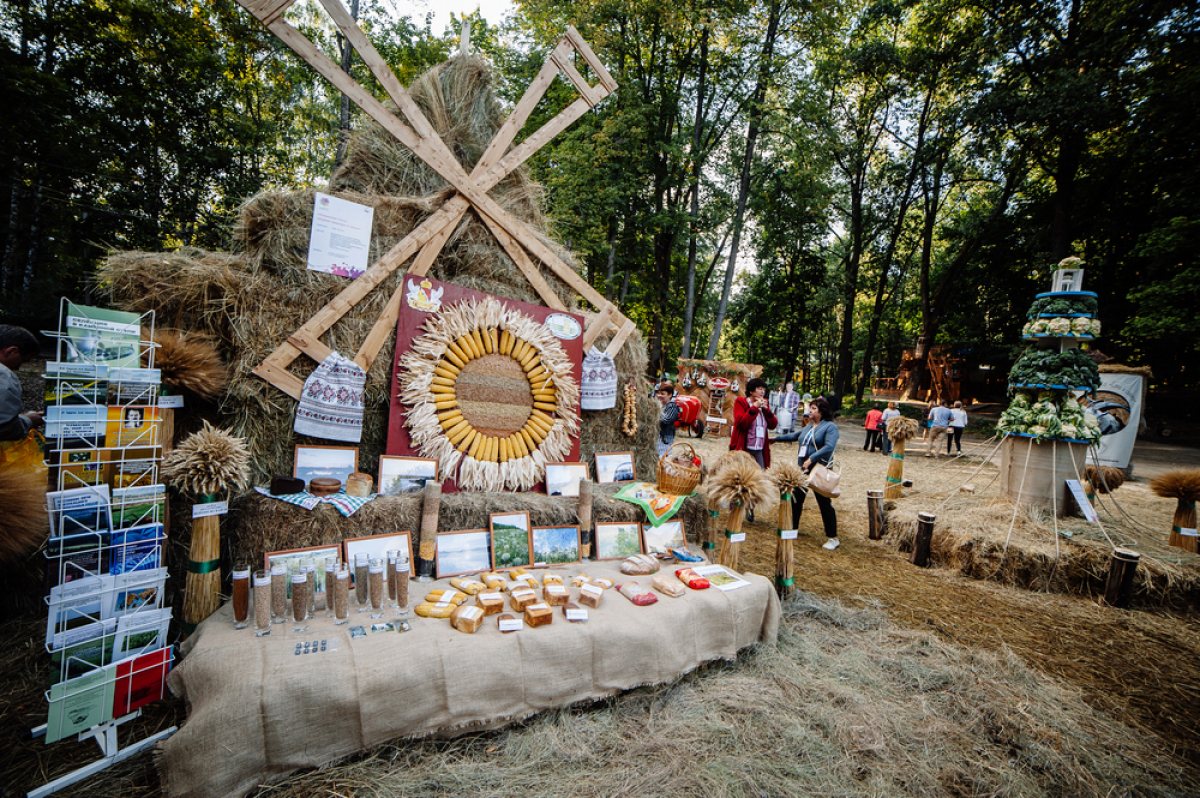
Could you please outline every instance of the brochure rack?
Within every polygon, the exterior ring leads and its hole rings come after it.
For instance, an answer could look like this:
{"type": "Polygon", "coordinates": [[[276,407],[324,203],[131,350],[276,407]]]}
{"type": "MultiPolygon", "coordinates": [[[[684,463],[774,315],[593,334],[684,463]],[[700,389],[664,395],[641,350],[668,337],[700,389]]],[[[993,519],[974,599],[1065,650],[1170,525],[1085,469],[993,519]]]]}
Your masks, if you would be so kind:
{"type": "Polygon", "coordinates": [[[51,743],[73,735],[98,742],[103,758],[27,793],[32,797],[49,795],[132,756],[175,732],[174,727],[120,749],[117,727],[139,716],[142,706],[162,698],[174,651],[167,639],[171,610],[165,605],[165,487],[157,479],[163,444],[158,401],[160,374],[154,367],[152,335],[155,317],[81,306],[63,299],[58,331],[46,333],[57,340],[55,361],[47,364],[47,457],[56,489],[46,495],[51,527],[46,553],[47,625],[45,643],[52,660],[47,723],[31,731],[51,743]]]}

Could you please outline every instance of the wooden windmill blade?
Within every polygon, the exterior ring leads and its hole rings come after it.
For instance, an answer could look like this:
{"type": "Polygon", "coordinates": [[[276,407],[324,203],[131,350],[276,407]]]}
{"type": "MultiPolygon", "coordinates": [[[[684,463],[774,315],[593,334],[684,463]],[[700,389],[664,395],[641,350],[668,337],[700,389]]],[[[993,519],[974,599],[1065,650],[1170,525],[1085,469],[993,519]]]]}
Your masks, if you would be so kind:
{"type": "MultiPolygon", "coordinates": [[[[402,264],[417,256],[410,273],[424,275],[467,210],[474,209],[546,304],[563,310],[562,304],[529,255],[544,263],[562,280],[601,311],[584,341],[591,343],[610,325],[618,330],[607,350],[614,355],[634,329],[633,323],[568,266],[526,226],[489,198],[487,192],[541,147],[615,89],[617,84],[573,26],[566,32],[508,120],[502,125],[469,176],[338,0],[319,0],[410,124],[406,125],[281,16],[295,0],[239,0],[240,4],[262,21],[272,32],[459,192],[419,225],[269,355],[253,372],[298,400],[303,383],[287,369],[301,353],[320,362],[332,351],[319,338],[402,264]],[[582,96],[509,152],[509,146],[549,86],[561,71],[582,96]],[[570,61],[576,52],[598,76],[599,84],[591,86],[570,61]]],[[[399,286],[354,359],[367,370],[396,324],[402,294],[399,286]]]]}

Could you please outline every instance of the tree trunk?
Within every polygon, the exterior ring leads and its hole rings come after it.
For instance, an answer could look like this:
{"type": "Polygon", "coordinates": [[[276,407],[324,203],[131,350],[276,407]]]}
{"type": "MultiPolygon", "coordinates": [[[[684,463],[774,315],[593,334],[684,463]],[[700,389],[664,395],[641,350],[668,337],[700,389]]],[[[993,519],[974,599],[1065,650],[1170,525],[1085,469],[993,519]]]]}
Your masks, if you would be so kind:
{"type": "Polygon", "coordinates": [[[695,308],[695,285],[699,219],[699,188],[703,159],[701,151],[701,136],[705,114],[704,107],[707,81],[709,27],[705,25],[701,35],[697,100],[692,139],[692,171],[690,183],[691,200],[685,306],[681,350],[681,358],[691,358],[691,340],[695,308]]]}
{"type": "MultiPolygon", "coordinates": [[[[333,173],[336,173],[345,156],[351,132],[350,119],[350,101],[349,96],[343,93],[341,99],[339,129],[339,141],[333,166],[333,173]]],[[[339,33],[337,38],[341,51],[341,69],[345,74],[350,75],[353,63],[354,51],[344,36],[339,33]]],[[[359,5],[359,0],[351,0],[350,12],[353,19],[358,21],[359,5]]]]}
{"type": "Polygon", "coordinates": [[[764,113],[764,103],[768,84],[771,77],[771,64],[780,14],[780,0],[773,0],[770,7],[768,24],[763,46],[756,84],[752,97],[748,130],[739,186],[739,192],[733,227],[731,248],[721,297],[717,311],[707,353],[707,360],[715,360],[733,279],[750,185],[751,171],[756,143],[764,113]]]}

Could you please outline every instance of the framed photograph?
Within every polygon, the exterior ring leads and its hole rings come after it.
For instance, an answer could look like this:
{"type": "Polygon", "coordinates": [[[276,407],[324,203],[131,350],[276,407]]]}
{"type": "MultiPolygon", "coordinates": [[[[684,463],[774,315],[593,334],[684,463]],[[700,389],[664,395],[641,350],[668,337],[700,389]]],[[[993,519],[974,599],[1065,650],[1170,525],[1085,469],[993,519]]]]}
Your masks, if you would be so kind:
{"type": "Polygon", "coordinates": [[[589,471],[587,463],[547,463],[545,470],[545,482],[547,496],[579,497],[579,481],[589,478],[589,471]]]}
{"type": "Polygon", "coordinates": [[[454,576],[477,573],[491,570],[492,566],[491,535],[486,529],[439,532],[436,541],[436,566],[438,579],[454,576]]]}
{"type": "Polygon", "coordinates": [[[529,534],[530,547],[534,566],[553,565],[580,562],[580,528],[576,526],[566,526],[562,527],[534,527],[529,534]]]}
{"type": "Polygon", "coordinates": [[[634,460],[632,452],[612,452],[608,453],[595,453],[597,482],[603,484],[632,481],[635,479],[634,460]]]}
{"type": "Polygon", "coordinates": [[[596,551],[596,558],[601,560],[622,559],[642,552],[641,543],[640,524],[636,522],[604,522],[595,524],[594,536],[596,551]]]}
{"type": "Polygon", "coordinates": [[[378,535],[347,539],[343,540],[344,562],[350,564],[351,582],[353,584],[355,554],[365,554],[370,558],[380,558],[385,564],[384,578],[387,579],[386,559],[388,550],[399,550],[403,555],[407,556],[410,564],[410,575],[414,567],[411,532],[405,532],[387,535],[378,535]]]}
{"type": "Polygon", "coordinates": [[[350,447],[314,445],[296,445],[295,451],[293,477],[302,479],[307,484],[315,477],[340,479],[344,487],[349,474],[358,471],[358,447],[350,447]]]}
{"type": "Polygon", "coordinates": [[[650,524],[642,524],[642,540],[644,552],[653,555],[669,555],[669,548],[686,548],[686,538],[682,520],[677,520],[667,521],[656,527],[650,524]]]}
{"type": "Polygon", "coordinates": [[[530,549],[530,525],[528,512],[513,512],[511,513],[494,513],[490,515],[489,522],[491,533],[495,568],[508,568],[531,565],[533,561],[530,549]]]}
{"type": "MultiPolygon", "coordinates": [[[[269,571],[274,565],[283,564],[287,567],[289,575],[297,571],[299,567],[301,559],[310,558],[314,560],[316,579],[316,593],[321,594],[325,593],[325,578],[324,561],[327,556],[341,556],[341,545],[333,545],[312,547],[265,553],[264,558],[264,568],[269,571]]],[[[290,599],[291,586],[288,582],[288,594],[290,599]]]]}
{"type": "Polygon", "coordinates": [[[398,495],[418,492],[422,491],[428,480],[436,480],[438,476],[438,461],[435,459],[388,455],[382,455],[380,459],[378,479],[378,492],[382,495],[398,495]]]}

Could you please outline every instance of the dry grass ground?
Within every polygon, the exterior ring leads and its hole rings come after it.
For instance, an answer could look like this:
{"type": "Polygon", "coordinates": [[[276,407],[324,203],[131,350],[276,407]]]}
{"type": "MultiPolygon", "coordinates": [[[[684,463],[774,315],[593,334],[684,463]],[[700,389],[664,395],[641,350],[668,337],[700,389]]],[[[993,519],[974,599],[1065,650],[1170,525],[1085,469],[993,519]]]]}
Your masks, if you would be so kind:
{"type": "MultiPolygon", "coordinates": [[[[946,567],[914,568],[892,544],[867,540],[863,491],[885,472],[883,457],[862,453],[848,433],[840,454],[846,466],[845,494],[838,502],[842,547],[828,553],[816,507],[806,507],[795,549],[797,596],[786,604],[780,647],[744,653],[735,663],[714,663],[672,685],[641,689],[608,702],[549,713],[501,732],[385,746],[322,770],[296,776],[257,794],[275,796],[700,795],[723,796],[794,795],[1190,795],[1200,780],[1200,614],[1152,609],[1116,610],[1085,597],[1026,590],[964,576],[946,567]]],[[[42,720],[46,660],[40,646],[41,619],[33,617],[0,626],[0,767],[14,796],[95,757],[94,743],[62,742],[50,747],[20,739],[23,729],[42,720]]],[[[68,791],[65,796],[155,796],[160,790],[149,756],[140,756],[68,791]]],[[[762,507],[741,551],[743,569],[771,576],[775,565],[774,511],[762,507]]],[[[940,503],[956,466],[914,458],[906,463],[906,475],[917,483],[908,501],[940,503]]],[[[1116,497],[1151,529],[1168,525],[1174,503],[1126,486],[1116,497]]],[[[152,707],[138,724],[140,735],[184,720],[182,701],[167,701],[152,707]]],[[[727,442],[705,440],[696,446],[706,460],[716,459],[727,442]]],[[[794,456],[795,445],[775,449],[777,457],[794,456]]]]}

